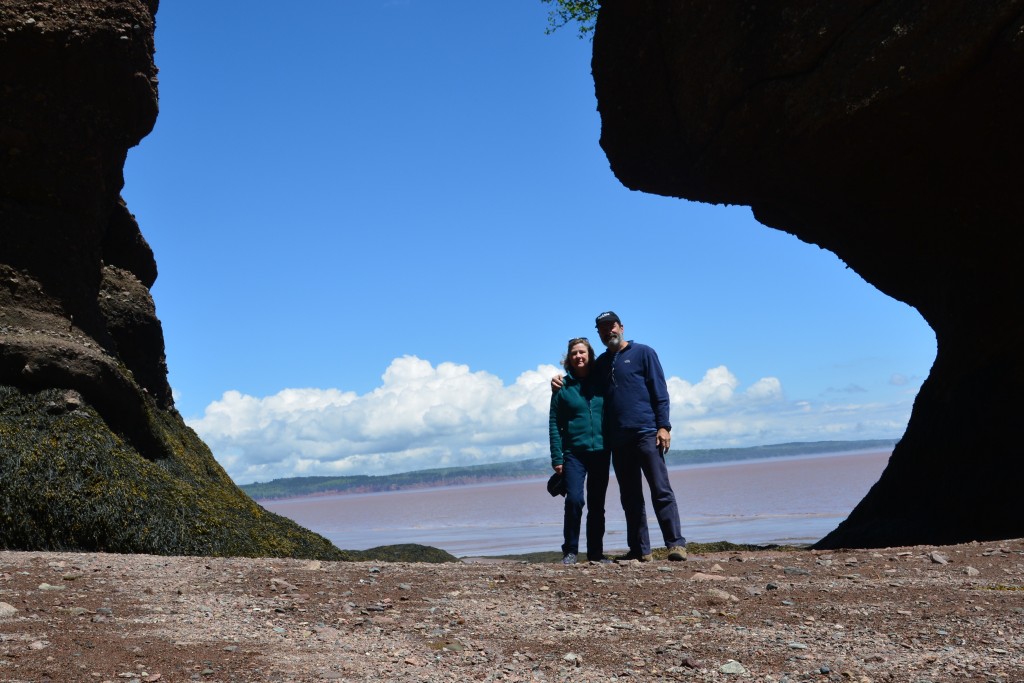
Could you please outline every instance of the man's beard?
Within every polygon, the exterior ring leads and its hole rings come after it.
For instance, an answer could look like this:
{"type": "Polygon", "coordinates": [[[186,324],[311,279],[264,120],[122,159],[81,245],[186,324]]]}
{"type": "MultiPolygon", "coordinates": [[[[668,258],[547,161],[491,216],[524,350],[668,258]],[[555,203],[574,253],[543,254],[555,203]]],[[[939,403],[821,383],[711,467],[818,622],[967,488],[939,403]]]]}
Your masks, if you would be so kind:
{"type": "Polygon", "coordinates": [[[615,333],[611,333],[605,343],[606,347],[610,350],[614,351],[618,350],[622,340],[621,336],[615,333]]]}

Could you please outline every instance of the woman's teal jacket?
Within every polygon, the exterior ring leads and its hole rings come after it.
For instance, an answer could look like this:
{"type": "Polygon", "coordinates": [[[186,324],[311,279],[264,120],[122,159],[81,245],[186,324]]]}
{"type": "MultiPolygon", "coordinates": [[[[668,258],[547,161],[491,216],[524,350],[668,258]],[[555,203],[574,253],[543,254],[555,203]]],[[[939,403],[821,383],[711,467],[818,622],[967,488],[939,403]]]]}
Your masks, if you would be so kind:
{"type": "Polygon", "coordinates": [[[598,383],[594,381],[580,381],[570,373],[565,376],[562,388],[552,395],[549,414],[549,437],[552,466],[564,464],[564,453],[571,452],[600,451],[605,449],[602,430],[603,396],[595,391],[598,383]]]}

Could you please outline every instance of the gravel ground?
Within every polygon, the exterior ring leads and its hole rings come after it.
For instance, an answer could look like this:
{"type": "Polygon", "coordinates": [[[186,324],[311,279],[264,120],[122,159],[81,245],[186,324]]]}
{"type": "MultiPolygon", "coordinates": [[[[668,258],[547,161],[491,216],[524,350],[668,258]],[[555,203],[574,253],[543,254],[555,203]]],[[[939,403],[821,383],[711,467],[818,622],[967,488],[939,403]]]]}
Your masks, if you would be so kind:
{"type": "Polygon", "coordinates": [[[942,547],[917,547],[830,552],[794,551],[733,552],[693,556],[685,563],[666,562],[563,565],[468,560],[460,564],[311,562],[299,560],[175,557],[0,551],[0,681],[643,681],[831,681],[854,682],[1024,681],[1024,542],[1017,540],[942,547]]]}

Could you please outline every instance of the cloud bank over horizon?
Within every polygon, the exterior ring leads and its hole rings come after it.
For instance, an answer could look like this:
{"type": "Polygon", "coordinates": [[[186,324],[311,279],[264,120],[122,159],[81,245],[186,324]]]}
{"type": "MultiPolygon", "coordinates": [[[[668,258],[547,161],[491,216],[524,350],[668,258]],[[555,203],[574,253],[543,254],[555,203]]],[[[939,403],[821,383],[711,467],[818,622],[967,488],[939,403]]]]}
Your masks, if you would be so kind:
{"type": "MultiPolygon", "coordinates": [[[[508,386],[495,375],[452,362],[432,363],[408,354],[393,360],[383,375],[381,386],[363,395],[332,388],[285,389],[271,396],[255,397],[231,390],[206,407],[202,418],[188,420],[235,482],[242,484],[293,476],[376,475],[424,469],[546,457],[550,378],[561,369],[549,364],[522,373],[508,386]]],[[[764,377],[744,388],[725,365],[709,369],[696,384],[676,377],[667,378],[672,407],[674,446],[680,449],[738,447],[797,441],[898,438],[907,427],[913,396],[894,404],[788,400],[777,377],[764,377]]]]}

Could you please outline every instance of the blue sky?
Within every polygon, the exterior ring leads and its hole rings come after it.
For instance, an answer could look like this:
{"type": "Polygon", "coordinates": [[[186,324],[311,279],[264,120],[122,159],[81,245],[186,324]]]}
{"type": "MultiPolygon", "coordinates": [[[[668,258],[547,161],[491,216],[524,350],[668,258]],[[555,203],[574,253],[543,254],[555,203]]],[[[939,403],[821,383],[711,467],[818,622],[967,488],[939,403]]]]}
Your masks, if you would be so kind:
{"type": "Polygon", "coordinates": [[[545,36],[547,8],[537,0],[378,1],[316,0],[286,6],[269,2],[179,0],[162,3],[156,20],[161,112],[153,132],[128,154],[123,194],[156,255],[160,275],[153,289],[178,408],[238,484],[296,475],[378,473],[546,455],[547,384],[570,337],[594,335],[593,318],[611,308],[623,318],[627,337],[654,346],[669,377],[676,448],[728,447],[804,440],[900,437],[935,354],[935,335],[915,310],[880,293],[828,252],[756,223],[746,207],[711,206],[628,191],[616,181],[598,144],[600,128],[589,65],[591,44],[568,30],[545,36]]]}

